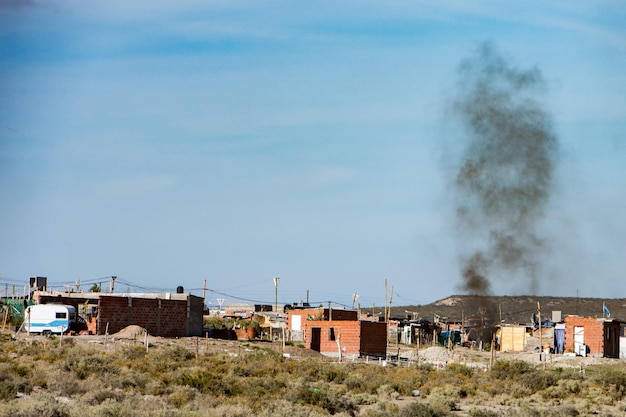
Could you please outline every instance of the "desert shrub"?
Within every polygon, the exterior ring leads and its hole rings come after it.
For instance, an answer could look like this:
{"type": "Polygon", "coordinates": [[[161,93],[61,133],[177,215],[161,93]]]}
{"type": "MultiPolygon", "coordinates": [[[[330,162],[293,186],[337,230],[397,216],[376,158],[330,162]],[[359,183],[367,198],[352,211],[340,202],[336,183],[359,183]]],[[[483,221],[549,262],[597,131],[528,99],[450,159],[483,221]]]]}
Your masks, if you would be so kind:
{"type": "Polygon", "coordinates": [[[316,407],[294,403],[283,399],[282,399],[265,406],[262,410],[257,411],[255,414],[251,413],[248,415],[254,415],[258,417],[324,417],[328,416],[328,411],[316,407]]]}
{"type": "Polygon", "coordinates": [[[362,373],[360,372],[353,372],[348,375],[343,382],[346,387],[350,390],[355,390],[361,391],[365,385],[366,381],[362,373]]]}
{"type": "Polygon", "coordinates": [[[176,385],[192,387],[205,394],[210,393],[219,396],[235,396],[243,394],[242,383],[241,378],[225,375],[212,369],[205,370],[203,369],[196,369],[191,372],[186,372],[179,375],[173,382],[176,385]]]}
{"type": "Polygon", "coordinates": [[[538,392],[554,385],[557,383],[558,379],[553,373],[542,371],[535,371],[531,372],[527,372],[520,376],[520,383],[526,387],[532,393],[538,392]]]}
{"type": "Polygon", "coordinates": [[[102,375],[106,372],[114,371],[109,360],[102,355],[94,351],[84,351],[81,349],[75,349],[66,353],[64,359],[64,369],[72,372],[80,379],[85,379],[91,374],[102,375]]]}
{"type": "Polygon", "coordinates": [[[34,396],[30,397],[28,401],[11,401],[13,402],[3,404],[0,408],[0,417],[70,417],[70,411],[68,406],[58,401],[52,396],[48,394],[44,394],[42,395],[34,396]]]}
{"type": "Polygon", "coordinates": [[[474,374],[475,370],[471,368],[462,364],[452,363],[447,366],[444,372],[450,374],[465,378],[471,378],[474,374]]]}
{"type": "Polygon", "coordinates": [[[310,385],[305,383],[299,383],[286,394],[286,399],[296,403],[310,405],[322,408],[326,410],[331,414],[345,412],[352,416],[358,411],[358,405],[349,397],[344,395],[346,390],[343,387],[323,382],[320,382],[314,385],[310,385]]]}
{"type": "Polygon", "coordinates": [[[367,405],[376,403],[378,401],[378,397],[376,395],[364,393],[356,393],[351,395],[350,396],[350,397],[355,404],[360,405],[367,405]]]}
{"type": "Polygon", "coordinates": [[[590,379],[597,384],[608,389],[613,398],[617,400],[622,399],[626,393],[626,373],[623,367],[615,366],[598,366],[587,370],[587,375],[590,375],[590,379]]]}
{"type": "Polygon", "coordinates": [[[547,388],[540,393],[544,399],[564,399],[569,397],[572,395],[576,395],[580,393],[583,389],[583,385],[582,381],[574,379],[559,379],[556,384],[547,388]]]}
{"type": "Polygon", "coordinates": [[[327,382],[332,382],[340,384],[344,382],[345,379],[348,374],[348,369],[344,366],[339,365],[335,364],[324,364],[321,370],[320,375],[323,380],[327,382]]]}
{"type": "Polygon", "coordinates": [[[5,381],[0,381],[0,400],[8,400],[13,399],[16,397],[18,390],[16,385],[11,381],[5,381]]]}
{"type": "Polygon", "coordinates": [[[449,413],[434,410],[430,405],[421,403],[413,403],[403,407],[399,407],[386,404],[382,407],[378,409],[372,409],[368,410],[363,413],[363,417],[443,417],[449,415],[449,413]]]}
{"type": "Polygon", "coordinates": [[[87,392],[81,399],[81,401],[87,404],[91,405],[95,405],[100,404],[108,400],[112,400],[115,402],[122,402],[125,396],[123,391],[119,390],[112,389],[106,388],[100,388],[87,392]]]}
{"type": "Polygon", "coordinates": [[[491,369],[491,376],[497,379],[501,380],[518,378],[521,375],[537,371],[530,363],[520,360],[497,360],[491,369]]]}
{"type": "Polygon", "coordinates": [[[473,408],[469,410],[469,416],[472,417],[499,417],[499,415],[497,412],[483,408],[473,408]]]}
{"type": "Polygon", "coordinates": [[[177,408],[181,408],[187,405],[191,401],[195,398],[196,391],[188,387],[184,387],[176,390],[169,395],[167,399],[170,404],[177,408]]]}
{"type": "Polygon", "coordinates": [[[614,398],[610,392],[597,385],[593,385],[588,387],[585,393],[585,397],[594,404],[612,405],[614,402],[614,398]]]}
{"type": "Polygon", "coordinates": [[[448,385],[442,386],[434,387],[428,397],[428,402],[432,410],[440,414],[444,414],[457,409],[457,402],[461,397],[458,387],[448,385]]]}
{"type": "Polygon", "coordinates": [[[377,390],[377,394],[381,397],[388,399],[394,399],[394,400],[398,398],[399,394],[392,386],[386,384],[380,385],[377,390]]]}

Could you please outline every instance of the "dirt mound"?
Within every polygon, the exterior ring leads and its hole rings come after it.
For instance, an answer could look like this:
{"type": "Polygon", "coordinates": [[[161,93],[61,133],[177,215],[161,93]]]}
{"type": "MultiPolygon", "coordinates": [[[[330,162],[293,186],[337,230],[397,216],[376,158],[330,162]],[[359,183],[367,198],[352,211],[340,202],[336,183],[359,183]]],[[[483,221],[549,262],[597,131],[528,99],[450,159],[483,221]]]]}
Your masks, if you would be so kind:
{"type": "Polygon", "coordinates": [[[135,339],[143,337],[147,334],[147,330],[139,326],[135,325],[129,325],[123,329],[113,335],[114,337],[122,339],[135,339]]]}

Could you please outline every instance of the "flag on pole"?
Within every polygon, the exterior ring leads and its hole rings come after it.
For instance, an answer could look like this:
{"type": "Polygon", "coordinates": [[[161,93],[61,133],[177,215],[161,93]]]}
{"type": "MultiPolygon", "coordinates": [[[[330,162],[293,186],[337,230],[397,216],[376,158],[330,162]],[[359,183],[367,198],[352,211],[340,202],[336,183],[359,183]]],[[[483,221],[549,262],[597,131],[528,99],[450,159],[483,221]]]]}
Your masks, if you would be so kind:
{"type": "Polygon", "coordinates": [[[603,303],[603,311],[606,317],[608,318],[612,317],[611,316],[610,312],[605,303],[603,303]]]}

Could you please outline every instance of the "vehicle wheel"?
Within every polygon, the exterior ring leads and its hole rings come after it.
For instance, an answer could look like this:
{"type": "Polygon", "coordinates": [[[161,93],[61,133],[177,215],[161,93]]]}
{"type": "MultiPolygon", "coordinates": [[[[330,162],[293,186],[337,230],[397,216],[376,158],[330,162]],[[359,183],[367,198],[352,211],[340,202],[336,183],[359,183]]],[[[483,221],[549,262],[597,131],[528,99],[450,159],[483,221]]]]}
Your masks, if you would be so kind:
{"type": "Polygon", "coordinates": [[[51,330],[44,330],[42,333],[42,335],[46,337],[50,337],[52,333],[51,330]]]}

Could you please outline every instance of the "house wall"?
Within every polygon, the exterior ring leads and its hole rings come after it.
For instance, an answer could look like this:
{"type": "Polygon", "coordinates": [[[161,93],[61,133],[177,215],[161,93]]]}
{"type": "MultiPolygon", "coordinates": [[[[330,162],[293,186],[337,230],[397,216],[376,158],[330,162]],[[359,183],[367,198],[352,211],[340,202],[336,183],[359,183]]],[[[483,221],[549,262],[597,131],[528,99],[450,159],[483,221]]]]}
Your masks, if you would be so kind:
{"type": "Polygon", "coordinates": [[[366,355],[373,356],[386,356],[387,342],[387,327],[385,322],[360,321],[361,326],[360,343],[360,354],[364,356],[366,355]]]}
{"type": "Polygon", "coordinates": [[[620,323],[609,321],[602,319],[574,316],[567,316],[565,319],[565,351],[574,351],[574,327],[584,327],[584,342],[587,347],[589,354],[593,356],[614,357],[619,357],[619,335],[620,323]],[[604,340],[608,336],[608,340],[604,340]]]}
{"type": "Polygon", "coordinates": [[[144,298],[109,296],[100,296],[98,303],[98,315],[97,330],[98,334],[105,334],[107,323],[109,334],[115,333],[130,325],[137,325],[143,327],[152,335],[166,337],[200,336],[202,332],[202,321],[203,303],[201,298],[190,296],[185,300],[150,299],[144,298]]]}
{"type": "Polygon", "coordinates": [[[373,355],[385,355],[387,339],[386,340],[387,324],[382,322],[358,321],[356,312],[344,310],[332,310],[332,317],[337,319],[328,321],[329,313],[328,309],[298,309],[289,312],[287,327],[294,335],[293,324],[293,316],[301,316],[300,332],[297,333],[306,348],[312,349],[312,328],[320,328],[320,342],[319,351],[326,356],[338,357],[340,348],[343,355],[362,355],[366,354],[373,355]],[[335,341],[331,337],[331,329],[334,329],[335,341]],[[336,342],[339,338],[339,348],[336,342]]]}
{"type": "Polygon", "coordinates": [[[326,356],[335,357],[339,357],[339,349],[341,348],[342,354],[347,355],[358,355],[360,347],[360,326],[358,321],[304,321],[302,327],[305,340],[305,347],[310,349],[312,341],[312,328],[316,327],[321,329],[320,342],[320,353],[326,356]],[[335,340],[331,340],[331,328],[334,332],[335,340]],[[336,342],[339,341],[339,346],[336,342]]]}
{"type": "Polygon", "coordinates": [[[616,358],[620,358],[620,323],[615,321],[605,322],[604,337],[604,357],[616,358]]]}

